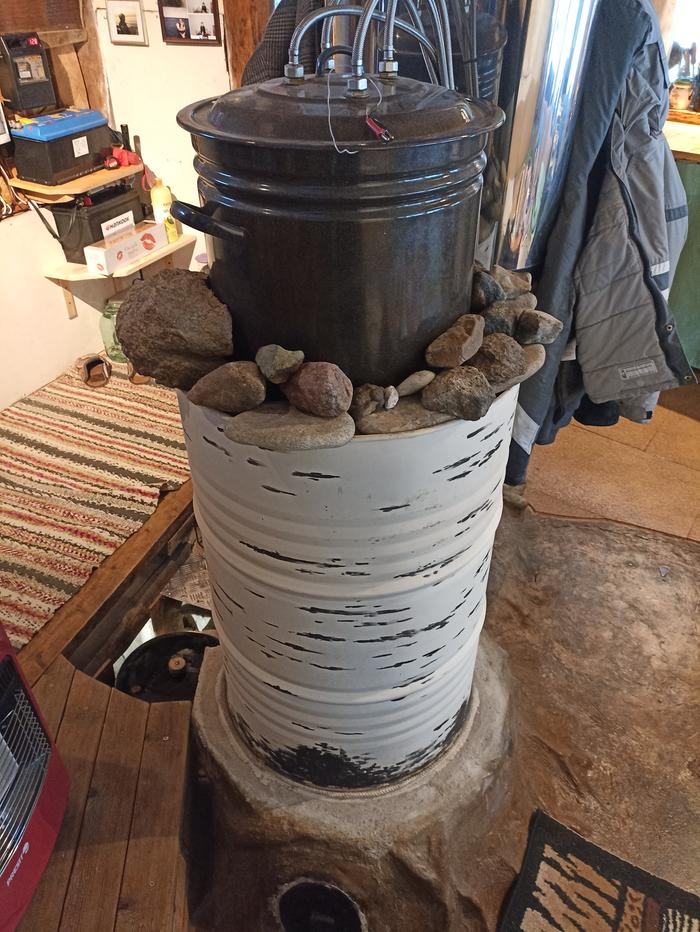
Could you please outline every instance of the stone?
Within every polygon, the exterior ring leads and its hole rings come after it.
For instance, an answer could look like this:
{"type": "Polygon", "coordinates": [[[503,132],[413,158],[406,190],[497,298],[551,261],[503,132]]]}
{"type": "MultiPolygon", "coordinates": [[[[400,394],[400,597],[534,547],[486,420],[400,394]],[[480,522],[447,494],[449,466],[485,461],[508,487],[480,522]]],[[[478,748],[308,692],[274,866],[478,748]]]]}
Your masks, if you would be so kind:
{"type": "Polygon", "coordinates": [[[502,333],[507,335],[513,337],[515,333],[518,321],[523,309],[512,301],[499,301],[486,308],[482,313],[485,322],[484,331],[485,337],[494,333],[502,333]]]}
{"type": "Polygon", "coordinates": [[[496,394],[500,394],[517,384],[524,382],[537,372],[544,364],[546,357],[546,352],[544,346],[540,344],[532,344],[522,347],[526,362],[526,370],[520,375],[504,382],[495,384],[491,383],[496,394]]]}
{"type": "Polygon", "coordinates": [[[255,358],[256,363],[265,377],[274,384],[281,384],[285,382],[300,368],[304,361],[304,353],[299,350],[287,350],[277,344],[268,344],[259,349],[255,358]]]}
{"type": "Polygon", "coordinates": [[[474,273],[473,277],[471,301],[471,309],[474,313],[480,311],[497,301],[506,299],[506,294],[502,287],[490,273],[484,270],[479,270],[474,273]]]}
{"type": "Polygon", "coordinates": [[[479,351],[469,363],[479,370],[492,386],[504,384],[514,379],[518,381],[525,373],[527,366],[526,358],[523,349],[516,340],[502,333],[496,333],[486,336],[479,351]]]}
{"type": "Polygon", "coordinates": [[[528,309],[522,313],[518,321],[515,336],[519,343],[524,345],[531,344],[552,344],[562,331],[563,323],[551,315],[539,310],[528,309]]]}
{"type": "Polygon", "coordinates": [[[356,419],[371,414],[379,408],[384,406],[384,389],[380,386],[369,384],[365,384],[354,389],[352,402],[349,410],[351,415],[356,419]]]}
{"type": "Polygon", "coordinates": [[[495,398],[495,392],[484,375],[472,366],[466,366],[439,373],[436,377],[422,392],[421,399],[423,406],[429,410],[438,412],[466,420],[478,420],[486,414],[495,398]]]}
{"type": "Polygon", "coordinates": [[[265,380],[258,367],[253,361],[228,362],[200,378],[188,393],[188,397],[191,402],[231,414],[236,414],[256,408],[266,400],[266,385],[265,380]]]}
{"type": "Polygon", "coordinates": [[[233,353],[232,321],[228,308],[215,297],[200,274],[181,269],[161,271],[145,281],[138,281],[132,286],[117,315],[116,332],[126,355],[140,374],[151,376],[166,386],[188,390],[203,376],[230,360],[233,353]]]}
{"type": "Polygon", "coordinates": [[[348,411],[352,402],[353,390],[351,381],[336,364],[325,362],[311,362],[303,365],[282,387],[282,391],[291,405],[306,413],[320,417],[335,418],[348,411]]]}
{"type": "Polygon", "coordinates": [[[397,404],[399,400],[399,394],[395,386],[390,386],[384,389],[384,410],[392,410],[397,404]]]}
{"type": "Polygon", "coordinates": [[[287,452],[340,447],[351,441],[355,433],[355,424],[351,416],[345,413],[335,418],[321,418],[304,413],[283,402],[270,402],[255,409],[238,415],[227,422],[224,428],[225,436],[232,441],[278,452],[287,452]]]}
{"type": "Polygon", "coordinates": [[[505,333],[511,337],[515,335],[519,319],[525,310],[534,309],[536,302],[536,297],[530,293],[514,299],[496,302],[481,312],[485,322],[484,334],[489,335],[495,332],[505,333]]]}
{"type": "Polygon", "coordinates": [[[392,434],[423,429],[441,424],[453,419],[451,415],[427,410],[416,396],[400,398],[396,406],[389,410],[379,410],[358,419],[356,423],[357,432],[361,434],[392,434]]]}
{"type": "Polygon", "coordinates": [[[420,370],[407,377],[397,387],[399,397],[407,397],[420,391],[428,385],[435,377],[435,373],[429,370],[420,370]]]}
{"type": "Polygon", "coordinates": [[[478,350],[482,342],[484,330],[484,318],[477,314],[468,314],[460,316],[451,327],[432,342],[426,350],[425,357],[428,364],[437,368],[451,369],[459,366],[473,356],[478,350]]]}
{"type": "Polygon", "coordinates": [[[507,270],[495,264],[490,271],[491,275],[504,291],[507,298],[513,298],[519,295],[531,292],[532,284],[532,277],[530,273],[526,272],[519,272],[507,270]]]}

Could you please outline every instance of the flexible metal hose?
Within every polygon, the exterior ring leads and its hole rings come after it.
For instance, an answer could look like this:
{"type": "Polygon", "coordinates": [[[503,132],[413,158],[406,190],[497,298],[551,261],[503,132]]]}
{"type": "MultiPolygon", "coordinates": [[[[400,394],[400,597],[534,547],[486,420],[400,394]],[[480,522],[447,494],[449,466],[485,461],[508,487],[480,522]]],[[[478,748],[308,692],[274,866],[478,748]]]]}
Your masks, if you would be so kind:
{"type": "MultiPolygon", "coordinates": [[[[341,15],[361,16],[364,11],[363,7],[353,5],[349,6],[327,7],[314,11],[306,16],[297,26],[292,36],[289,48],[289,63],[293,65],[300,65],[300,45],[306,31],[318,22],[341,15]]],[[[438,57],[435,46],[426,38],[425,34],[398,17],[395,26],[417,40],[436,63],[438,57]]],[[[379,22],[385,22],[386,14],[374,12],[371,17],[379,22]]]]}

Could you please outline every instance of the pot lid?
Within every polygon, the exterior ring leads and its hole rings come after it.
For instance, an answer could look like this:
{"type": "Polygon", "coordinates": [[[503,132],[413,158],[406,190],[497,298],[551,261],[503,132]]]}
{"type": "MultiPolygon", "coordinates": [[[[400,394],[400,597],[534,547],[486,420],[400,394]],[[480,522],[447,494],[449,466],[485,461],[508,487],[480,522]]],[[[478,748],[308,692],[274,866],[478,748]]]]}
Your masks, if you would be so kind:
{"type": "Polygon", "coordinates": [[[332,74],[321,76],[309,75],[300,84],[291,84],[282,78],[239,88],[220,97],[191,105],[178,113],[178,123],[192,134],[252,145],[288,147],[333,147],[328,117],[336,143],[365,148],[376,148],[386,145],[373,135],[366,122],[368,116],[380,122],[393,137],[392,145],[416,145],[482,136],[503,124],[504,114],[499,108],[485,100],[472,100],[455,91],[400,76],[390,82],[371,76],[367,97],[350,97],[346,96],[347,76],[332,74]]]}

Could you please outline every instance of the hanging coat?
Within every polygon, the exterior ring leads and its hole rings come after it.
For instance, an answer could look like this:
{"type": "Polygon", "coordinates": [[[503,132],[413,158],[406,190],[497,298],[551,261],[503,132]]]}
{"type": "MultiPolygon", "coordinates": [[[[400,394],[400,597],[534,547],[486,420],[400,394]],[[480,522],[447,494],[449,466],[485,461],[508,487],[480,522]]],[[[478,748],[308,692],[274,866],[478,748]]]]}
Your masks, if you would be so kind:
{"type": "Polygon", "coordinates": [[[688,211],[684,189],[662,129],[668,112],[669,78],[658,20],[649,0],[600,0],[564,193],[536,290],[539,306],[564,322],[561,337],[547,349],[547,360],[540,372],[522,386],[507,473],[509,484],[523,483],[533,444],[553,442],[558,429],[568,423],[585,398],[587,413],[602,405],[602,417],[609,418],[611,410],[638,422],[650,419],[660,391],[696,381],[681,347],[667,301],[675,268],[687,235],[688,211]]]}

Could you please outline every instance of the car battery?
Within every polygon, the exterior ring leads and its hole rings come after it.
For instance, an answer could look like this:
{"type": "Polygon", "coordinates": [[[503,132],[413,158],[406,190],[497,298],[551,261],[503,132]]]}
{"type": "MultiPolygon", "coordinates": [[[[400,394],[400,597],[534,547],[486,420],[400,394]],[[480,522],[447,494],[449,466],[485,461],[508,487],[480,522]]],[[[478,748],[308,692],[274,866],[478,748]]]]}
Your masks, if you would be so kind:
{"type": "Polygon", "coordinates": [[[52,186],[64,183],[96,170],[111,153],[112,135],[105,118],[99,111],[70,109],[22,120],[20,128],[13,128],[11,133],[15,146],[14,156],[18,175],[21,179],[52,186]]]}
{"type": "Polygon", "coordinates": [[[55,221],[59,239],[67,261],[85,265],[84,247],[101,240],[111,232],[117,232],[121,225],[128,227],[140,223],[144,218],[142,205],[138,193],[135,189],[120,185],[77,199],[74,204],[50,206],[50,210],[55,221]]]}

